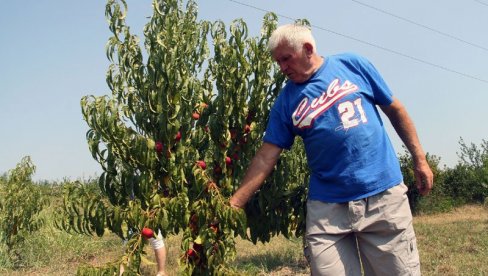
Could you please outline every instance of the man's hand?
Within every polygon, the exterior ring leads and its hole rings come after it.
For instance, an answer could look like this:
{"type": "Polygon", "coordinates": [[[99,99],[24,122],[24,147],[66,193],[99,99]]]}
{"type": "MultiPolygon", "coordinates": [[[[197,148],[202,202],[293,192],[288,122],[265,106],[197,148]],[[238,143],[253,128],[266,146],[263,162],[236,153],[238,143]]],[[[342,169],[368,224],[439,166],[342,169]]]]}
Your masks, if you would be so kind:
{"type": "Polygon", "coordinates": [[[433,174],[427,161],[423,161],[418,164],[415,164],[414,172],[415,176],[417,189],[419,190],[420,194],[424,196],[429,194],[433,186],[433,174]]]}
{"type": "Polygon", "coordinates": [[[239,199],[235,198],[235,196],[232,196],[229,201],[231,207],[238,209],[240,209],[244,208],[245,203],[240,202],[239,199]]]}

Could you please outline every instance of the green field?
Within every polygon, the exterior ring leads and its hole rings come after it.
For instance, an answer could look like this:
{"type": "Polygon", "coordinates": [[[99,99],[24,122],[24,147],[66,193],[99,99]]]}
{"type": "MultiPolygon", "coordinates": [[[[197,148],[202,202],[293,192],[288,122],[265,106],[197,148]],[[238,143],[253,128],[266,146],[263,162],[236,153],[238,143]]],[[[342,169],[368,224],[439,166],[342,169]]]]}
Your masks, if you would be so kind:
{"type": "MultiPolygon", "coordinates": [[[[456,209],[448,213],[432,215],[417,216],[414,220],[417,234],[421,258],[423,275],[488,275],[488,208],[478,205],[468,205],[456,209]]],[[[0,267],[0,275],[75,275],[77,267],[82,264],[99,265],[116,260],[123,252],[123,243],[115,236],[108,234],[101,238],[76,235],[69,235],[54,228],[48,224],[41,231],[29,238],[26,244],[27,252],[23,257],[28,266],[14,271],[0,267]]],[[[237,257],[232,265],[243,275],[310,275],[302,254],[300,239],[288,240],[282,237],[274,237],[269,244],[256,244],[242,240],[237,240],[237,257]]],[[[177,262],[180,256],[178,235],[167,239],[166,243],[168,247],[168,269],[169,275],[177,275],[177,262]]],[[[155,268],[151,254],[147,254],[147,260],[143,266],[143,275],[154,275],[155,268]]]]}

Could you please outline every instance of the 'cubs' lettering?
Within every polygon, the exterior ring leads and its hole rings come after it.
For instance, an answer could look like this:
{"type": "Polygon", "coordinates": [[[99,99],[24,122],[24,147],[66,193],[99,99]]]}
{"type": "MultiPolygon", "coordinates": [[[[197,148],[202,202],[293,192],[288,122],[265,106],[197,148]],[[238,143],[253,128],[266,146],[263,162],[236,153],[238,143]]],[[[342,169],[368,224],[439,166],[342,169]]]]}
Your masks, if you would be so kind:
{"type": "Polygon", "coordinates": [[[356,91],[358,88],[358,86],[346,80],[341,86],[338,79],[333,80],[328,87],[327,91],[323,92],[319,97],[312,100],[310,104],[308,98],[304,98],[299,104],[295,111],[293,112],[292,117],[293,125],[299,128],[307,128],[311,127],[316,117],[317,117],[331,107],[336,101],[340,99],[346,95],[356,91]]]}

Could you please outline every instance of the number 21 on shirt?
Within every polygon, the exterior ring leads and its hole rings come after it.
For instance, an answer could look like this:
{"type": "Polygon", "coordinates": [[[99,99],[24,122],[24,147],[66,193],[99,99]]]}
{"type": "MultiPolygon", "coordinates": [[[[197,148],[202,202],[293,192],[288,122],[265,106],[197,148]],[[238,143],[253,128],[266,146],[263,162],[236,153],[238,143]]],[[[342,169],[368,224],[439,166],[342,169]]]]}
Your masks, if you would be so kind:
{"type": "Polygon", "coordinates": [[[353,101],[347,101],[343,102],[338,105],[338,110],[342,123],[342,127],[346,130],[352,127],[358,126],[360,122],[367,123],[367,118],[364,111],[363,106],[362,108],[361,98],[358,98],[353,101]]]}

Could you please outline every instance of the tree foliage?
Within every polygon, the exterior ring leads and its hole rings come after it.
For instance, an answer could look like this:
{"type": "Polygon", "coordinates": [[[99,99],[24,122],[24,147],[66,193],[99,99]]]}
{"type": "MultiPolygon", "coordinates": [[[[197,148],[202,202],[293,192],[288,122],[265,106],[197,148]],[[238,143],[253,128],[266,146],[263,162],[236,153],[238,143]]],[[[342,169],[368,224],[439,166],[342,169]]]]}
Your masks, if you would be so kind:
{"type": "MultiPolygon", "coordinates": [[[[92,193],[82,185],[68,185],[65,190],[64,207],[59,214],[58,227],[68,231],[102,236],[107,228],[127,241],[126,254],[120,262],[97,271],[114,271],[121,263],[126,274],[138,274],[144,242],[140,234],[142,228],[159,229],[164,236],[183,233],[180,266],[184,275],[219,275],[233,273],[227,264],[235,255],[235,237],[239,235],[252,240],[266,242],[274,235],[303,234],[307,171],[301,143],[297,143],[292,151],[284,153],[280,162],[259,193],[254,196],[245,212],[231,208],[227,201],[237,188],[247,166],[261,142],[271,104],[281,88],[285,78],[275,66],[267,50],[267,41],[277,22],[277,17],[270,13],[264,17],[260,37],[249,37],[247,26],[243,20],[237,19],[227,28],[222,21],[210,22],[197,20],[197,4],[188,0],[184,9],[181,0],[153,1],[153,14],[144,28],[144,55],[137,36],[132,35],[125,21],[127,6],[124,1],[108,0],[106,14],[112,34],[107,46],[107,56],[111,63],[107,73],[107,83],[112,94],[100,97],[86,96],[81,101],[83,117],[90,128],[86,136],[93,158],[99,162],[103,170],[99,180],[100,194],[92,193]]],[[[78,270],[80,274],[91,274],[94,268],[78,270]]]]}

